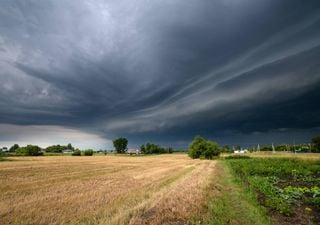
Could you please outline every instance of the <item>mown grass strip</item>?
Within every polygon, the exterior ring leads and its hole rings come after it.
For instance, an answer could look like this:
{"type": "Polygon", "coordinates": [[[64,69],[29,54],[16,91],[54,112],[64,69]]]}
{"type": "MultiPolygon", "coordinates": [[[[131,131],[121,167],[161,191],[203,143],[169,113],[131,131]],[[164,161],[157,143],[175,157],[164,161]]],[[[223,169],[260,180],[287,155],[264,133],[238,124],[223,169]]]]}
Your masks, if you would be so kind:
{"type": "Polygon", "coordinates": [[[258,204],[254,197],[252,192],[243,188],[240,183],[239,179],[236,178],[228,167],[225,162],[219,161],[217,164],[217,168],[212,177],[212,182],[207,191],[208,193],[207,212],[205,218],[199,217],[189,224],[199,224],[199,222],[204,225],[237,225],[241,224],[252,225],[266,225],[271,224],[271,220],[266,214],[265,209],[258,204]]]}

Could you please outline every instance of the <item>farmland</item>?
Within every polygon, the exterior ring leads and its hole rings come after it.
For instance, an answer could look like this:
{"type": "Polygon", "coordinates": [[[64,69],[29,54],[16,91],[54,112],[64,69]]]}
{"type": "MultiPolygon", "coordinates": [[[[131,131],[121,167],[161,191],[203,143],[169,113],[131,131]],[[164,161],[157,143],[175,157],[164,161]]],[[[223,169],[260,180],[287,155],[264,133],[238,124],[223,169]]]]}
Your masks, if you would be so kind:
{"type": "Polygon", "coordinates": [[[318,220],[319,162],[319,155],[300,155],[284,154],[250,154],[250,158],[221,160],[191,160],[186,154],[156,155],[142,157],[120,156],[83,156],[79,157],[65,156],[10,157],[0,163],[0,224],[102,224],[115,225],[166,224],[170,225],[197,224],[207,225],[212,224],[253,224],[257,225],[286,224],[317,224],[318,220]]]}
{"type": "Polygon", "coordinates": [[[208,186],[210,181],[209,177],[214,173],[216,161],[189,160],[185,155],[177,155],[172,156],[128,157],[102,156],[82,157],[61,156],[57,157],[19,157],[7,162],[0,162],[0,208],[1,224],[183,224],[193,216],[200,209],[205,201],[205,190],[208,186]]]}
{"type": "Polygon", "coordinates": [[[269,210],[269,214],[273,217],[274,221],[280,224],[320,224],[320,218],[320,160],[303,160],[296,158],[252,158],[240,157],[230,157],[227,163],[233,171],[235,175],[239,177],[245,186],[255,193],[256,197],[260,204],[264,206],[269,210]]]}

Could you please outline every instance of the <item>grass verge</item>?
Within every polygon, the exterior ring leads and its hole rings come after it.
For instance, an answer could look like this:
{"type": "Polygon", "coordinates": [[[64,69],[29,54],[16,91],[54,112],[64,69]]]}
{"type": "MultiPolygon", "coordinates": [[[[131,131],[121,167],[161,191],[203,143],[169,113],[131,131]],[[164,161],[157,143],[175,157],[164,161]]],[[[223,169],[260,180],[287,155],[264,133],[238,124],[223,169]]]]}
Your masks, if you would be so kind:
{"type": "Polygon", "coordinates": [[[251,225],[266,225],[271,224],[271,221],[267,215],[265,209],[258,204],[254,197],[253,193],[248,190],[243,188],[240,183],[240,180],[235,177],[225,162],[219,161],[217,164],[217,168],[211,183],[207,190],[208,196],[208,200],[206,209],[207,213],[201,215],[206,215],[205,219],[200,216],[192,221],[191,224],[220,225],[238,225],[242,224],[251,225]]]}

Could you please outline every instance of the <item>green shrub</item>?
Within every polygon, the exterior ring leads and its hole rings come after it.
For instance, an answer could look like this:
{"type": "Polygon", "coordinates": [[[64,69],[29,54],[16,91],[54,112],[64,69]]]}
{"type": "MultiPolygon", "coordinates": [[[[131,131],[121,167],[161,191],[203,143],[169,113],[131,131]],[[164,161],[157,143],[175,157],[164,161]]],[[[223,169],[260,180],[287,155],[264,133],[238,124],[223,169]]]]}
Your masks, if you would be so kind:
{"type": "Polygon", "coordinates": [[[320,209],[320,197],[316,197],[311,200],[311,204],[312,204],[319,209],[320,209]]]}
{"type": "Polygon", "coordinates": [[[75,150],[72,154],[72,156],[81,156],[81,151],[77,149],[78,150],[75,150]]]}
{"type": "Polygon", "coordinates": [[[205,139],[200,136],[196,136],[198,137],[195,137],[191,144],[189,145],[189,149],[188,153],[189,157],[194,158],[192,159],[198,158],[202,158],[211,159],[215,156],[219,156],[220,152],[220,149],[217,143],[210,141],[205,140],[205,139]]]}
{"type": "Polygon", "coordinates": [[[92,156],[94,152],[92,149],[88,149],[84,151],[84,155],[87,156],[92,156]]]}
{"type": "Polygon", "coordinates": [[[43,155],[43,152],[41,152],[41,148],[39,146],[33,145],[28,145],[25,147],[21,147],[17,149],[16,148],[16,152],[18,155],[31,156],[36,156],[43,155]]]}

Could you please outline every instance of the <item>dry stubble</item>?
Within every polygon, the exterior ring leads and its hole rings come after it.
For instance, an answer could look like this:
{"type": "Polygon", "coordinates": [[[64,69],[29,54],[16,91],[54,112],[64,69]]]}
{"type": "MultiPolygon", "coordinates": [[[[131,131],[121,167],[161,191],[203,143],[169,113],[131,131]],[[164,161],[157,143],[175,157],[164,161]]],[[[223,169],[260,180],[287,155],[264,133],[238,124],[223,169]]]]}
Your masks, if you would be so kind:
{"type": "Polygon", "coordinates": [[[0,162],[0,224],[122,224],[182,224],[189,219],[193,212],[197,211],[204,201],[204,190],[207,185],[210,175],[214,170],[215,162],[211,161],[189,160],[186,155],[165,155],[161,156],[141,157],[120,157],[110,156],[76,157],[63,156],[59,157],[32,157],[20,158],[16,161],[0,162]]]}

